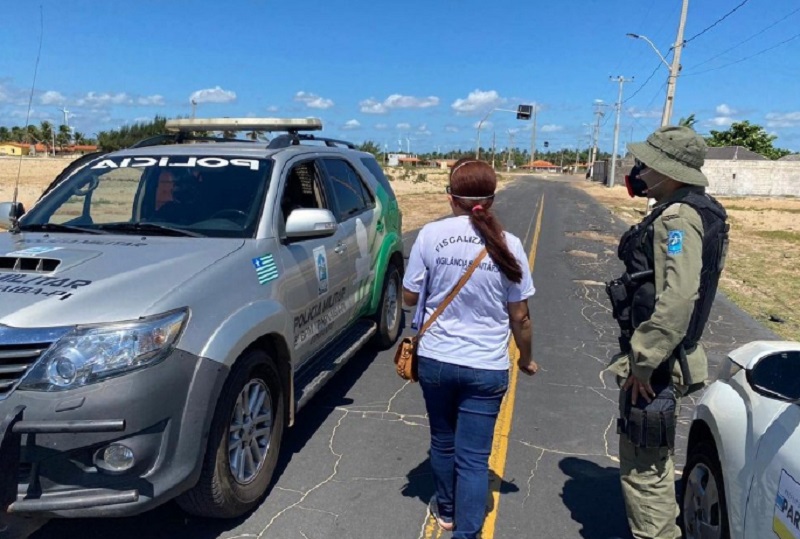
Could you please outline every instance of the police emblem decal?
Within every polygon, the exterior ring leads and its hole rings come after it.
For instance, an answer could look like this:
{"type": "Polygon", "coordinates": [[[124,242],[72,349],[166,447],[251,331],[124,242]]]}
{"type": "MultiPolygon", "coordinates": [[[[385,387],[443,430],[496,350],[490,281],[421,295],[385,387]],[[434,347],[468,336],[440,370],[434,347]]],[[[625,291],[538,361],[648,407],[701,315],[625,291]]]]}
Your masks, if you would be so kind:
{"type": "Polygon", "coordinates": [[[278,269],[273,256],[274,255],[268,254],[263,256],[251,259],[255,268],[259,284],[263,285],[272,280],[276,279],[279,275],[278,269]]]}
{"type": "Polygon", "coordinates": [[[677,230],[672,230],[674,231],[669,231],[667,245],[667,250],[668,254],[679,254],[682,252],[683,236],[683,231],[677,230]]]}
{"type": "Polygon", "coordinates": [[[319,246],[313,250],[313,254],[318,282],[318,295],[322,295],[328,292],[328,279],[329,281],[328,273],[327,254],[324,246],[319,246]]]}

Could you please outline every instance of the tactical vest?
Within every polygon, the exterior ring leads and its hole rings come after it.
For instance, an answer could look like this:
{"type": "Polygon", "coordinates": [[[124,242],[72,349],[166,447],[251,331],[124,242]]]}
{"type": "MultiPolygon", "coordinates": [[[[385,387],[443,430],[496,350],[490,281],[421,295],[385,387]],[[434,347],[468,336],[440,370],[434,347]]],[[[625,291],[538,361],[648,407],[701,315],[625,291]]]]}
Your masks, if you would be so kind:
{"type": "MultiPolygon", "coordinates": [[[[640,223],[632,227],[622,236],[618,250],[618,256],[625,265],[627,275],[654,269],[654,223],[671,204],[678,203],[688,204],[697,211],[701,218],[703,226],[702,253],[702,266],[698,296],[685,337],[679,346],[685,351],[693,350],[702,336],[716,293],[720,276],[723,268],[727,251],[729,226],[726,221],[727,215],[723,207],[711,196],[702,192],[690,191],[686,196],[679,200],[657,207],[640,223]]],[[[634,328],[651,317],[655,307],[655,277],[653,275],[646,279],[634,281],[628,295],[631,300],[631,316],[634,328]]]]}

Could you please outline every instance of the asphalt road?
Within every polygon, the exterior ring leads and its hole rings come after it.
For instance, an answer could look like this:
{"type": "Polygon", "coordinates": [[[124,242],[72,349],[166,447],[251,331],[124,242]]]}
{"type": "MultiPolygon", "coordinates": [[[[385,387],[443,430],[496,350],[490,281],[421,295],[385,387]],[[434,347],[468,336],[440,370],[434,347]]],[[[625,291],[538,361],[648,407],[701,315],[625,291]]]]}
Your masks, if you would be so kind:
{"type": "MultiPolygon", "coordinates": [[[[536,219],[542,211],[533,273],[537,292],[531,302],[534,331],[534,356],[542,369],[534,378],[518,377],[513,408],[504,415],[511,432],[495,450],[502,450],[502,479],[493,483],[500,493],[484,538],[541,537],[604,539],[612,536],[629,537],[618,480],[617,439],[614,429],[617,390],[602,370],[615,351],[615,327],[609,311],[602,282],[619,274],[621,266],[615,255],[617,239],[625,227],[604,208],[565,181],[524,177],[499,195],[495,208],[506,228],[521,238],[529,250],[536,236],[536,219]]],[[[172,538],[212,539],[217,538],[399,538],[449,537],[431,525],[426,505],[434,492],[427,453],[429,434],[419,385],[403,383],[393,371],[393,351],[359,354],[305,408],[286,438],[272,491],[256,511],[237,521],[217,521],[187,517],[172,502],[138,518],[49,522],[30,537],[37,539],[73,537],[113,539],[172,538]]],[[[709,348],[712,373],[731,349],[753,339],[775,337],[723,298],[717,300],[704,341],[709,348]]],[[[677,455],[681,465],[693,399],[688,399],[683,408],[677,455]]]]}

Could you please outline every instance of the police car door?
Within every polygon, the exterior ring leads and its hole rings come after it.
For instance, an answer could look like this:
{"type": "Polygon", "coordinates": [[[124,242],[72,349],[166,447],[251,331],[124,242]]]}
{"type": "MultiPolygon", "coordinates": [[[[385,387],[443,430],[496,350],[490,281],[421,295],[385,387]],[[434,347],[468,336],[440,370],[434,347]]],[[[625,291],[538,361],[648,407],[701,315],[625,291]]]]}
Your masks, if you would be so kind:
{"type": "MultiPolygon", "coordinates": [[[[288,241],[284,235],[281,242],[281,259],[287,270],[282,300],[292,316],[294,354],[300,364],[325,345],[336,333],[335,321],[343,315],[345,297],[343,291],[346,279],[350,273],[345,252],[339,247],[345,243],[346,232],[340,228],[331,236],[288,241]]],[[[315,159],[292,160],[287,164],[278,198],[278,230],[282,233],[285,220],[294,209],[319,208],[334,210],[331,193],[327,192],[322,181],[319,163],[315,159]]]]}
{"type": "Polygon", "coordinates": [[[349,276],[346,283],[348,322],[362,315],[370,299],[370,291],[375,278],[375,270],[377,254],[376,244],[376,206],[375,197],[364,180],[352,165],[346,159],[335,157],[326,157],[322,159],[324,165],[328,182],[335,196],[339,226],[346,232],[345,246],[349,267],[349,276]]]}
{"type": "MultiPolygon", "coordinates": [[[[761,394],[760,399],[770,400],[764,406],[776,406],[777,412],[768,428],[760,438],[753,468],[753,477],[745,513],[745,538],[759,538],[776,537],[780,539],[800,539],[800,403],[784,403],[761,394]]],[[[778,354],[789,361],[773,363],[777,367],[782,364],[789,367],[775,373],[775,379],[794,387],[781,394],[800,394],[800,351],[778,354]]]]}

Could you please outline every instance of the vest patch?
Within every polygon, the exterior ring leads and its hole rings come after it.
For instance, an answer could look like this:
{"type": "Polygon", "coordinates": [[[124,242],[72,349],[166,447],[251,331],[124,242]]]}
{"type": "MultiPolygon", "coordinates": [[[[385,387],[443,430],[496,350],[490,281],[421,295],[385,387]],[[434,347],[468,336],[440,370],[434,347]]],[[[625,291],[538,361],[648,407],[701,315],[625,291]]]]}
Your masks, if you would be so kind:
{"type": "Polygon", "coordinates": [[[667,250],[668,254],[673,255],[682,253],[683,243],[683,239],[684,233],[680,230],[669,231],[668,239],[668,243],[667,250]]]}

